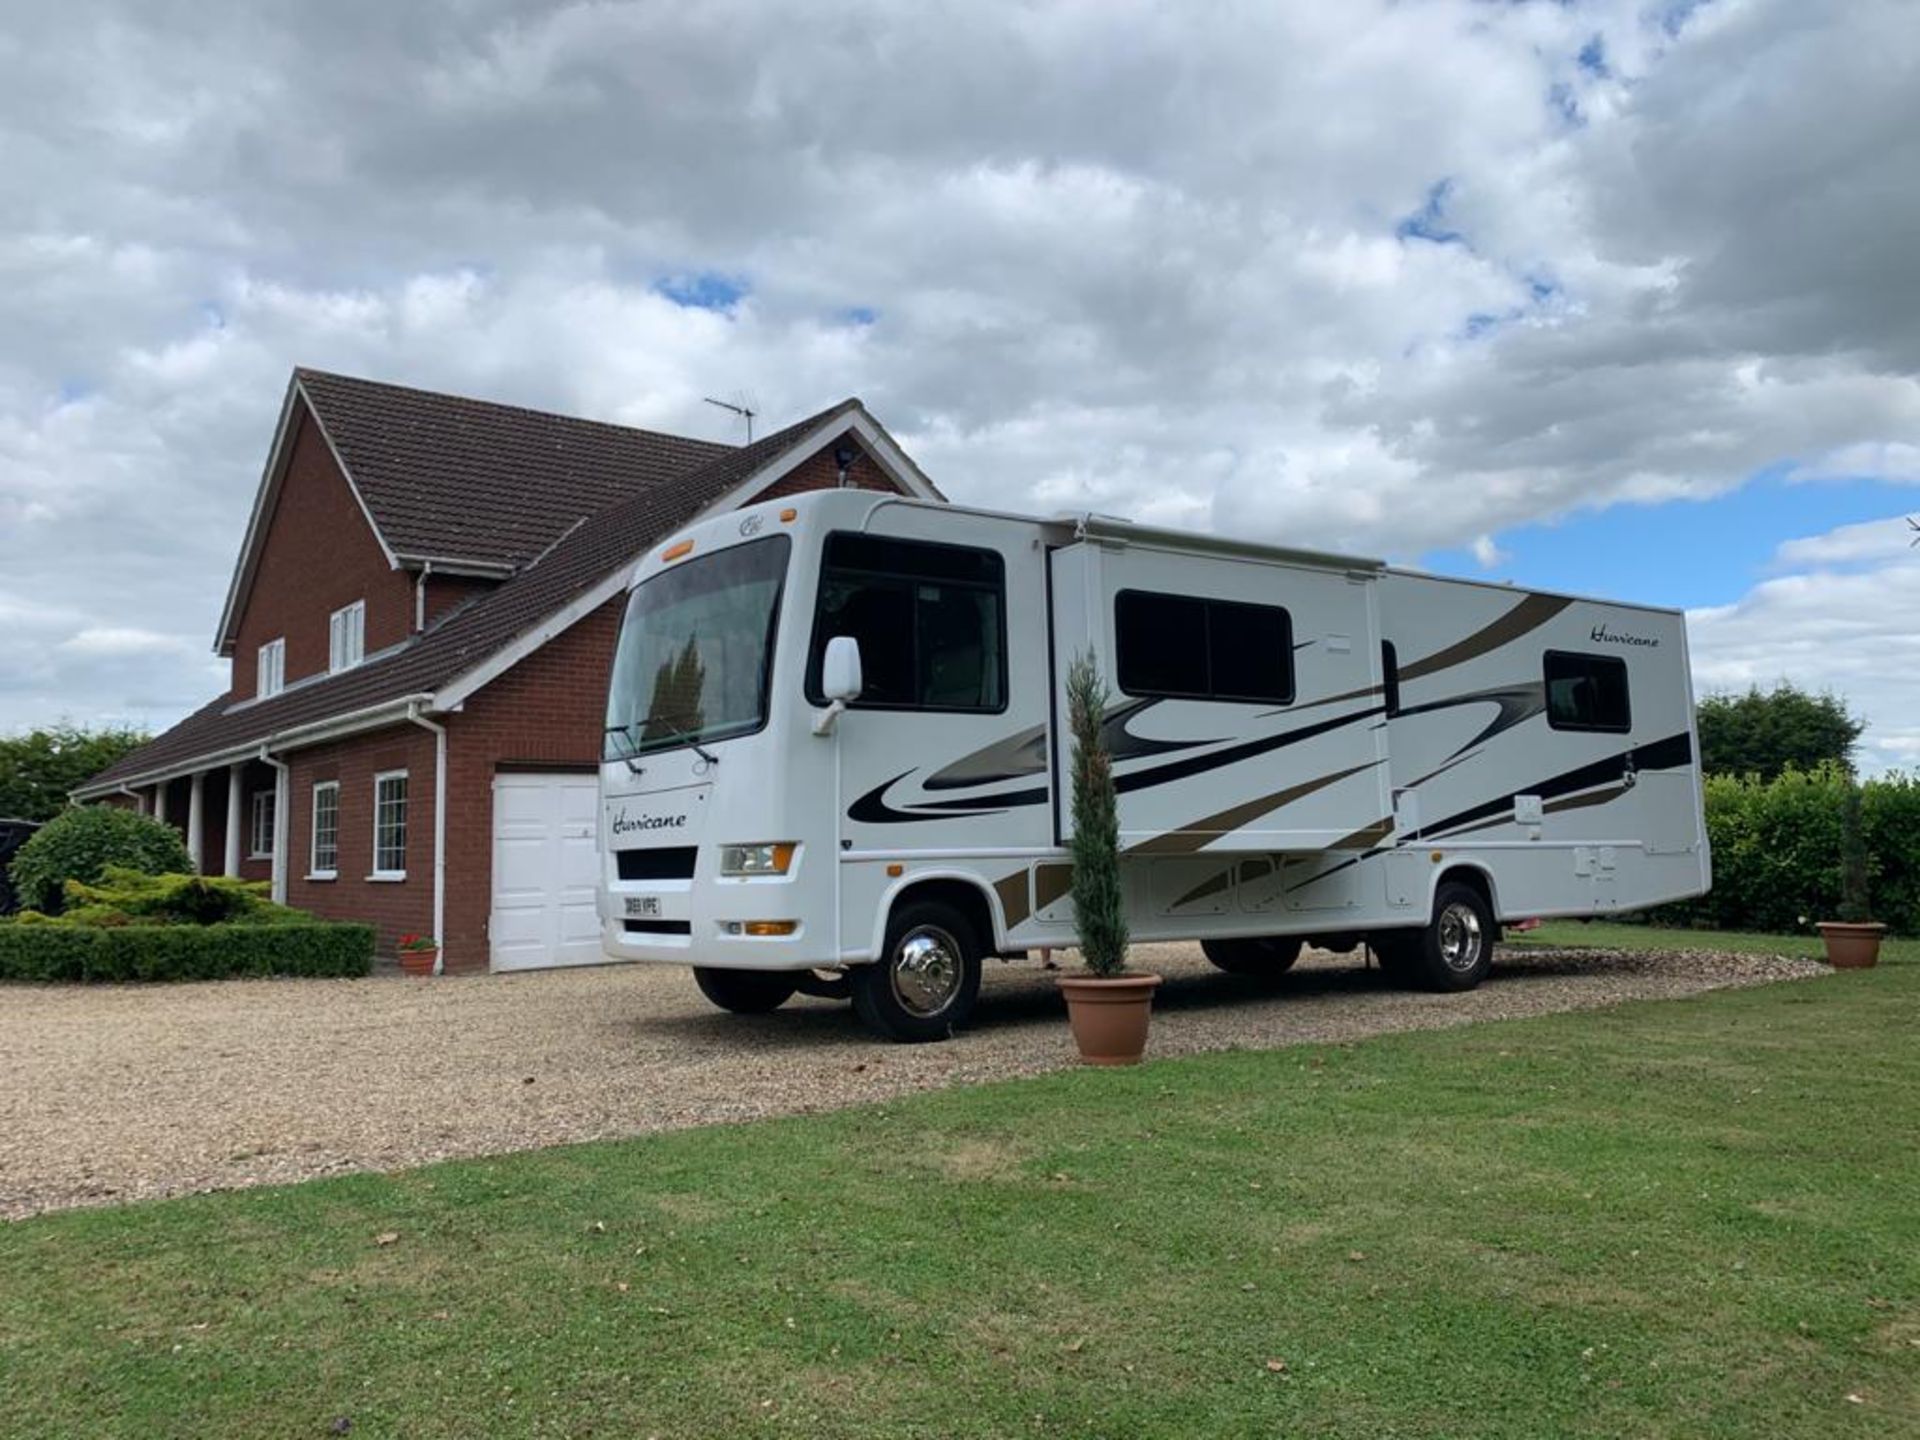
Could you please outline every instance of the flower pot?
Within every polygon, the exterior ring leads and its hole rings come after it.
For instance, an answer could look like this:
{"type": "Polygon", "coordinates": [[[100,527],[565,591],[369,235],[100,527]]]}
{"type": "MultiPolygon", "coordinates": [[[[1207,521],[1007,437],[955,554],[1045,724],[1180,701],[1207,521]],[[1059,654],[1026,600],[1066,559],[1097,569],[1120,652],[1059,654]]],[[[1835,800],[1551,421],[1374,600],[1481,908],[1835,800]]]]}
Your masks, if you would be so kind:
{"type": "Polygon", "coordinates": [[[1096,1065],[1128,1065],[1140,1062],[1146,1045],[1152,996],[1162,979],[1158,975],[1132,974],[1108,978],[1089,976],[1060,976],[1057,982],[1067,1004],[1070,1027],[1084,1063],[1096,1065]]]}
{"type": "Polygon", "coordinates": [[[439,953],[438,948],[427,950],[401,950],[398,956],[400,967],[404,973],[419,975],[432,975],[439,953]]]}
{"type": "Polygon", "coordinates": [[[1880,943],[1887,926],[1876,922],[1858,923],[1816,921],[1816,927],[1823,939],[1828,963],[1835,968],[1870,968],[1876,965],[1880,943]]]}

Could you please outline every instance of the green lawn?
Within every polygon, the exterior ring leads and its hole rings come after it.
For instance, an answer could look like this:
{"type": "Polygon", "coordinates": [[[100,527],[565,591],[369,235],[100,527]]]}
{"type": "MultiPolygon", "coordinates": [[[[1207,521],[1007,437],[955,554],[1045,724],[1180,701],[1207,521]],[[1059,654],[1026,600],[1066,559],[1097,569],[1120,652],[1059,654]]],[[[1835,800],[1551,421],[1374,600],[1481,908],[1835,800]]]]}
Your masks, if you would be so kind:
{"type": "MultiPolygon", "coordinates": [[[[1526,947],[1574,947],[1637,950],[1709,949],[1822,958],[1825,952],[1818,934],[1793,935],[1680,929],[1631,924],[1558,920],[1545,922],[1531,932],[1509,932],[1506,943],[1526,947]]],[[[1920,962],[1920,939],[1889,937],[1883,941],[1881,954],[1883,961],[1920,962]]]]}
{"type": "Polygon", "coordinates": [[[0,1434],[27,1436],[319,1436],[344,1419],[355,1436],[1007,1436],[1890,1436],[1920,1429],[1920,966],[1898,966],[1710,997],[1323,1047],[1208,1057],[956,1091],[837,1114],[40,1219],[0,1228],[0,1434]]]}

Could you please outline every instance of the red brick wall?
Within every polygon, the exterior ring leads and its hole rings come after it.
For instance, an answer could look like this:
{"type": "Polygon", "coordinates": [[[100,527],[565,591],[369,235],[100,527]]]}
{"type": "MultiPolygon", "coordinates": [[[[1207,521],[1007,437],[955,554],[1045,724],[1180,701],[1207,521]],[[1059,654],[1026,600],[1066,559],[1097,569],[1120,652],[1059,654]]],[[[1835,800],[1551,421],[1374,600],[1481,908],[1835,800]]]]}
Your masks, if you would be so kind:
{"type": "Polygon", "coordinates": [[[496,582],[475,578],[429,574],[426,580],[425,608],[427,627],[431,627],[452,609],[471,598],[494,588],[496,582]]]}
{"type": "MultiPolygon", "coordinates": [[[[838,467],[833,454],[839,443],[834,441],[746,503],[757,503],[807,491],[836,488],[839,482],[838,467]]],[[[888,491],[895,488],[885,474],[856,440],[855,447],[859,452],[847,471],[849,488],[888,491]]]]}
{"type": "Polygon", "coordinates": [[[414,611],[411,577],[390,567],[371,528],[319,432],[301,406],[286,470],[273,514],[269,519],[253,583],[237,624],[231,692],[236,700],[255,695],[258,646],[279,636],[286,640],[285,678],[288,683],[327,670],[330,616],[333,611],[362,598],[367,606],[365,647],[368,654],[404,639],[411,630],[414,611]]]}
{"type": "Polygon", "coordinates": [[[328,918],[372,922],[378,930],[378,953],[391,957],[400,933],[432,934],[435,737],[418,726],[404,725],[352,737],[289,755],[291,800],[288,834],[288,903],[328,918]],[[401,768],[409,772],[406,880],[372,882],[374,830],[374,775],[401,768]],[[310,881],[313,784],[330,780],[339,782],[338,872],[333,881],[310,881]]]}

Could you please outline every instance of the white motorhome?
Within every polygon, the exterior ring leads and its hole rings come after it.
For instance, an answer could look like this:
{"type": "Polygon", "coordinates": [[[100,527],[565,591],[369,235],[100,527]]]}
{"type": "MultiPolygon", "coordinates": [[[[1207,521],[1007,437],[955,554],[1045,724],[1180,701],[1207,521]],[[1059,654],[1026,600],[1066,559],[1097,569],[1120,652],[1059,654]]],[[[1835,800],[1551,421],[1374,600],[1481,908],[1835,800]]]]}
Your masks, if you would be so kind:
{"type": "Polygon", "coordinates": [[[1130,922],[1136,940],[1199,940],[1212,962],[1235,973],[1278,974],[1309,940],[1344,950],[1365,939],[1392,976],[1435,989],[1466,989],[1483,978],[1503,919],[1608,914],[1701,894],[1710,882],[1683,615],[1398,570],[1379,562],[1162,530],[1094,516],[1046,520],[840,489],[780,500],[709,519],[674,537],[636,567],[612,676],[602,786],[602,946],[611,959],[689,964],[708,998],[737,1012],[769,1011],[797,992],[850,996],[869,1025],[903,1041],[942,1038],[968,1019],[986,958],[1073,944],[1063,688],[1069,662],[1091,649],[1114,694],[1105,729],[1114,756],[1130,922]]]}

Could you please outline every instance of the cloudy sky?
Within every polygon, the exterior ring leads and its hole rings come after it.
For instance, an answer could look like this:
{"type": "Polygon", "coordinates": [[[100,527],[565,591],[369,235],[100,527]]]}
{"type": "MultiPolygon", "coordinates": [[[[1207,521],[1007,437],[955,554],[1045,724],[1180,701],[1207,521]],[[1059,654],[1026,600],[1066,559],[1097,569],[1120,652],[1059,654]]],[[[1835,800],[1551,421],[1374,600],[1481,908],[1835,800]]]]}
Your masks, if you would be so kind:
{"type": "Polygon", "coordinates": [[[738,434],[701,396],[750,396],[770,425],[859,393],[955,499],[1051,511],[1071,506],[1372,554],[1451,571],[1688,607],[1702,688],[1791,680],[1836,690],[1869,719],[1868,765],[1920,764],[1920,558],[1904,516],[1920,506],[1920,8],[1903,0],[1174,4],[814,3],[787,12],[743,1],[566,4],[105,0],[7,9],[0,54],[0,730],[66,717],[165,725],[225,686],[208,647],[290,366],[301,364],[722,439],[738,434]]]}

